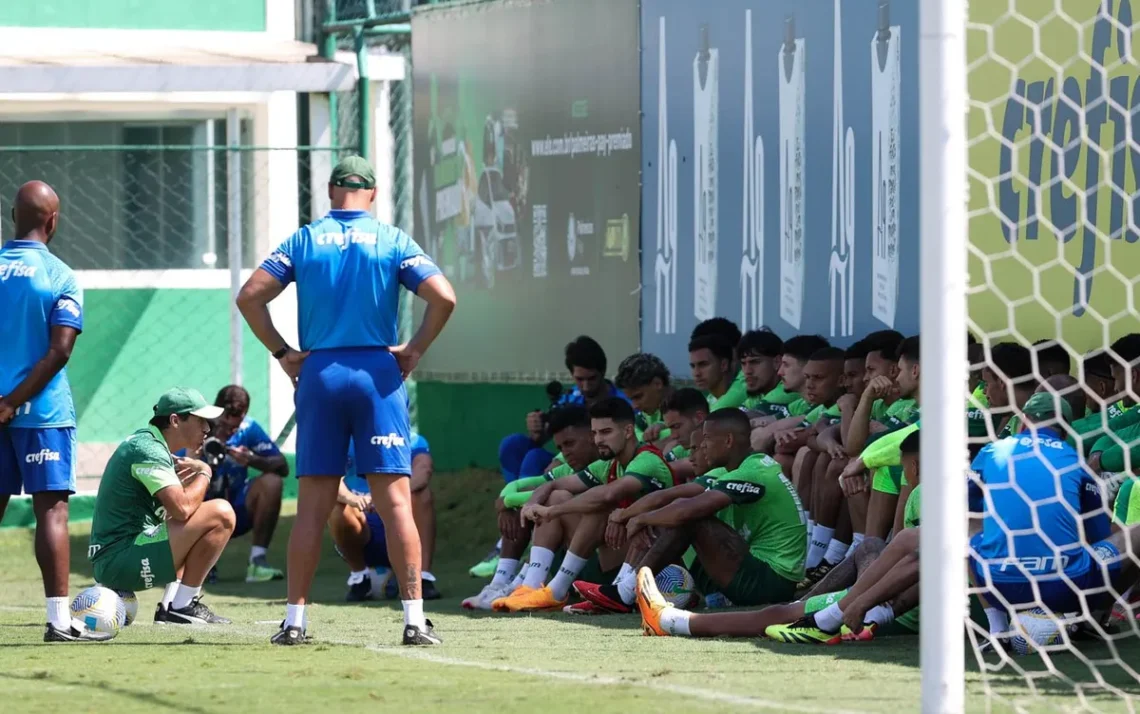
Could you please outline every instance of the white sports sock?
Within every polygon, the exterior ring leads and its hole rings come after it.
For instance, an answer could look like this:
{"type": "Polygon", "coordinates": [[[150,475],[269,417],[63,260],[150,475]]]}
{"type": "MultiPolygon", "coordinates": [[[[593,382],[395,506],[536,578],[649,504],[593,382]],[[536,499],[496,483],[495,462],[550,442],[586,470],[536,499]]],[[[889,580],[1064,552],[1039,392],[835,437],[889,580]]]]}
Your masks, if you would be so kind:
{"type": "Polygon", "coordinates": [[[566,598],[573,583],[588,561],[568,550],[557,572],[549,585],[555,599],[562,600],[566,598]]]}
{"type": "Polygon", "coordinates": [[[844,560],[850,547],[849,543],[843,543],[837,539],[833,538],[830,543],[824,556],[824,561],[832,565],[836,565],[844,560]]]}
{"type": "Polygon", "coordinates": [[[865,534],[861,533],[853,533],[853,539],[851,545],[846,554],[848,556],[852,555],[857,548],[861,545],[865,538],[865,534]]]}
{"type": "Polygon", "coordinates": [[[526,574],[529,570],[529,563],[528,563],[522,567],[520,571],[510,583],[509,590],[513,592],[516,589],[524,584],[526,574]]]}
{"type": "Polygon", "coordinates": [[[434,583],[436,581],[436,577],[430,571],[423,570],[421,573],[421,580],[434,583]]]}
{"type": "Polygon", "coordinates": [[[503,541],[501,537],[500,537],[497,542],[495,546],[496,551],[497,550],[501,550],[503,541]]]}
{"type": "Polygon", "coordinates": [[[171,609],[176,610],[184,608],[190,605],[194,598],[198,597],[201,591],[201,586],[195,587],[190,587],[180,583],[171,604],[171,609]]]}
{"type": "Polygon", "coordinates": [[[426,628],[426,621],[423,610],[423,599],[418,599],[414,600],[401,600],[404,613],[404,624],[416,626],[422,628],[426,628]]]}
{"type": "Polygon", "coordinates": [[[810,548],[813,532],[816,525],[815,521],[811,519],[810,512],[805,511],[804,516],[806,520],[806,542],[808,547],[810,548]]]}
{"type": "Polygon", "coordinates": [[[553,562],[554,554],[552,550],[541,547],[531,547],[530,563],[525,575],[524,584],[529,587],[537,589],[542,587],[545,583],[548,574],[553,562]]]}
{"type": "Polygon", "coordinates": [[[636,599],[636,592],[637,580],[636,575],[631,568],[630,573],[625,577],[617,581],[616,583],[622,602],[628,605],[632,605],[636,599]]]}
{"type": "Polygon", "coordinates": [[[634,573],[633,566],[623,562],[619,571],[613,582],[614,586],[626,577],[634,573]]]}
{"type": "Polygon", "coordinates": [[[71,626],[71,619],[69,605],[67,596],[61,597],[46,597],[47,621],[59,630],[68,630],[71,626]]]}
{"type": "Polygon", "coordinates": [[[253,563],[256,559],[265,557],[267,554],[267,548],[260,546],[253,545],[251,548],[249,559],[249,562],[253,563]]]}
{"type": "Polygon", "coordinates": [[[814,617],[817,627],[825,632],[831,633],[838,632],[843,623],[843,613],[839,606],[838,602],[830,605],[826,608],[816,613],[814,617]]]}
{"type": "Polygon", "coordinates": [[[992,635],[1006,634],[1009,630],[1009,618],[1008,614],[1004,609],[996,608],[983,608],[988,621],[989,633],[992,635]]]}
{"type": "Polygon", "coordinates": [[[813,527],[810,535],[809,548],[806,563],[807,568],[814,568],[818,566],[823,559],[826,552],[832,539],[835,529],[818,524],[813,527]]]}
{"type": "Polygon", "coordinates": [[[181,584],[181,580],[177,580],[170,583],[165,587],[161,602],[162,606],[166,609],[169,609],[178,589],[181,584]]]}
{"type": "Polygon", "coordinates": [[[865,623],[873,623],[880,627],[882,627],[894,621],[895,617],[892,607],[888,602],[874,607],[866,613],[863,619],[865,623]]]}
{"type": "Polygon", "coordinates": [[[520,563],[518,559],[512,559],[500,558],[498,562],[495,574],[491,582],[491,586],[500,587],[507,586],[511,581],[518,574],[520,563]]]}
{"type": "Polygon", "coordinates": [[[284,627],[300,627],[304,631],[306,623],[305,606],[301,605],[287,604],[284,627]]]}
{"type": "Polygon", "coordinates": [[[660,622],[662,628],[671,635],[678,636],[691,636],[690,629],[690,619],[693,613],[673,607],[669,607],[662,611],[660,622]]]}

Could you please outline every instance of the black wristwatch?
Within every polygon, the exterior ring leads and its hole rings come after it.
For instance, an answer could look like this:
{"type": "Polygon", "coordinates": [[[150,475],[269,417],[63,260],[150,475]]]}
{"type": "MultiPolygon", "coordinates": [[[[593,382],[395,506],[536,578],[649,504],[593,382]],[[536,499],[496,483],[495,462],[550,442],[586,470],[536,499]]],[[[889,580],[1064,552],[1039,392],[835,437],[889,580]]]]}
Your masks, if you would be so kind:
{"type": "Polygon", "coordinates": [[[290,348],[287,345],[272,353],[273,358],[277,360],[281,359],[286,355],[290,348]]]}

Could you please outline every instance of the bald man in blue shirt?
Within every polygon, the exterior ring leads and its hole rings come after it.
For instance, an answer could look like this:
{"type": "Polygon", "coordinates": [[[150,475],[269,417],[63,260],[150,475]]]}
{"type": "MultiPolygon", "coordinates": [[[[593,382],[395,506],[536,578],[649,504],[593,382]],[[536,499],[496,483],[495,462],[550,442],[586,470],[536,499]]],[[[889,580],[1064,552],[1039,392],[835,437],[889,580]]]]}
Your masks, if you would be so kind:
{"type": "Polygon", "coordinates": [[[369,211],[376,195],[374,170],[365,159],[355,155],[339,162],[330,176],[329,195],[333,207],[327,216],[298,230],[278,247],[243,286],[236,303],[253,331],[296,385],[298,510],[290,539],[287,570],[288,602],[285,621],[271,642],[288,646],[306,642],[304,606],[318,562],[324,528],[337,498],[346,453],[352,441],[358,472],[367,476],[374,505],[384,524],[390,559],[398,581],[404,609],[403,645],[429,645],[441,642],[424,616],[421,586],[421,546],[413,515],[410,486],[411,436],[404,380],[444,327],[456,305],[454,290],[435,264],[405,232],[377,221],[369,211]],[[290,347],[274,326],[267,307],[292,281],[297,286],[299,350],[290,347]],[[408,344],[398,343],[399,286],[428,303],[421,325],[408,344]]]}

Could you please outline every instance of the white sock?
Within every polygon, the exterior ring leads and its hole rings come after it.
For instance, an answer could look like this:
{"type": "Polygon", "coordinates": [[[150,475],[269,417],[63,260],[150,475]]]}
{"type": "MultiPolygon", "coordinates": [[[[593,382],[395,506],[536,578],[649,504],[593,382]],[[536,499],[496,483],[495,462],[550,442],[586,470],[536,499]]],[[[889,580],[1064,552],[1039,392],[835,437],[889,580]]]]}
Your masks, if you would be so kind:
{"type": "Polygon", "coordinates": [[[46,597],[47,621],[59,630],[68,630],[71,626],[71,617],[67,595],[62,597],[46,597]]]}
{"type": "Polygon", "coordinates": [[[628,605],[632,605],[636,599],[636,588],[637,580],[631,566],[629,574],[616,582],[616,583],[622,602],[628,605]]]}
{"type": "Polygon", "coordinates": [[[545,584],[546,578],[552,565],[554,556],[554,552],[549,549],[541,547],[532,547],[529,566],[526,572],[524,581],[524,585],[536,589],[540,588],[545,584]]]}
{"type": "Polygon", "coordinates": [[[348,580],[348,584],[351,585],[363,582],[364,578],[370,575],[370,572],[367,568],[359,571],[351,571],[350,576],[348,580]]]}
{"type": "Polygon", "coordinates": [[[430,571],[423,570],[421,573],[421,580],[434,583],[436,581],[436,577],[430,571]]]}
{"type": "Polygon", "coordinates": [[[162,606],[166,609],[169,609],[178,589],[181,584],[181,580],[177,580],[170,583],[165,587],[161,602],[162,606]]]}
{"type": "Polygon", "coordinates": [[[500,558],[498,562],[495,574],[491,582],[491,586],[502,587],[508,585],[511,581],[518,574],[520,563],[518,559],[512,559],[500,558]]]}
{"type": "Polygon", "coordinates": [[[267,548],[265,547],[253,545],[251,548],[249,560],[252,564],[256,559],[265,557],[267,554],[267,548]]]}
{"type": "Polygon", "coordinates": [[[888,602],[874,607],[866,613],[863,619],[865,623],[873,623],[880,627],[882,627],[894,621],[895,617],[892,607],[888,602]]]}
{"type": "Polygon", "coordinates": [[[560,600],[566,599],[572,584],[588,561],[568,550],[557,573],[550,583],[550,588],[555,599],[560,600]]]}
{"type": "Polygon", "coordinates": [[[833,633],[838,631],[843,623],[843,614],[837,602],[814,614],[815,620],[817,626],[825,632],[833,633]]]}
{"type": "Polygon", "coordinates": [[[426,622],[423,610],[423,599],[417,599],[415,600],[403,600],[402,603],[404,614],[404,624],[417,626],[421,628],[426,628],[426,622]]]}
{"type": "Polygon", "coordinates": [[[194,598],[198,597],[201,591],[201,586],[195,587],[190,587],[180,583],[171,604],[171,609],[176,610],[181,609],[190,605],[194,598]]]}
{"type": "Polygon", "coordinates": [[[990,635],[1006,634],[1009,630],[1009,618],[1008,614],[1004,609],[998,608],[983,608],[988,621],[989,631],[990,635]]]}
{"type": "Polygon", "coordinates": [[[622,563],[618,573],[613,582],[615,586],[626,577],[634,573],[633,566],[627,563],[622,563]]]}
{"type": "Polygon", "coordinates": [[[497,542],[495,548],[497,550],[501,551],[503,542],[502,538],[500,537],[497,542]]]}
{"type": "Polygon", "coordinates": [[[806,568],[814,568],[819,565],[828,549],[834,533],[835,529],[817,523],[813,528],[810,534],[809,548],[806,563],[806,568]]]}
{"type": "Polygon", "coordinates": [[[844,560],[850,547],[849,543],[843,543],[837,539],[833,538],[830,543],[824,556],[824,561],[832,565],[836,565],[844,560]]]}
{"type": "Polygon", "coordinates": [[[862,544],[865,538],[865,534],[861,533],[854,533],[852,542],[850,547],[847,552],[847,556],[851,556],[861,543],[862,544]]]}
{"type": "Polygon", "coordinates": [[[816,524],[811,518],[810,512],[805,511],[804,515],[806,519],[806,539],[807,545],[810,549],[812,539],[812,535],[815,528],[816,524]]]}
{"type": "Polygon", "coordinates": [[[287,604],[285,620],[285,627],[298,627],[304,630],[306,625],[305,606],[301,605],[287,604]]]}
{"type": "Polygon", "coordinates": [[[662,611],[660,622],[662,628],[671,635],[678,636],[691,636],[690,629],[690,620],[692,613],[673,607],[669,607],[662,611]]]}
{"type": "Polygon", "coordinates": [[[510,583],[509,590],[513,592],[516,589],[524,584],[526,574],[529,570],[529,562],[526,565],[522,567],[520,571],[510,583]]]}

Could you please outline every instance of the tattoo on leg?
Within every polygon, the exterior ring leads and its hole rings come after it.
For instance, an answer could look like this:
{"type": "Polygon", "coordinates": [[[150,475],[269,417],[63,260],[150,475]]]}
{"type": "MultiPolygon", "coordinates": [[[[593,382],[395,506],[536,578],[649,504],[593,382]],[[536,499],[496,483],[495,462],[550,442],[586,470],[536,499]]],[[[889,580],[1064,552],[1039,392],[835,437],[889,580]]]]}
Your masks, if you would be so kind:
{"type": "Polygon", "coordinates": [[[405,599],[410,600],[414,600],[421,599],[422,595],[421,578],[420,570],[417,566],[409,564],[406,569],[406,577],[407,579],[405,599]]]}
{"type": "Polygon", "coordinates": [[[862,573],[879,557],[886,548],[886,544],[883,539],[874,537],[867,537],[857,548],[851,559],[855,561],[858,572],[862,573]]]}
{"type": "Polygon", "coordinates": [[[835,567],[811,589],[805,597],[813,597],[817,595],[835,592],[851,587],[857,579],[859,570],[854,557],[845,559],[835,567]]]}
{"type": "Polygon", "coordinates": [[[674,561],[681,556],[693,541],[691,523],[674,528],[658,529],[656,540],[642,559],[641,566],[649,568],[655,573],[674,561]]]}

